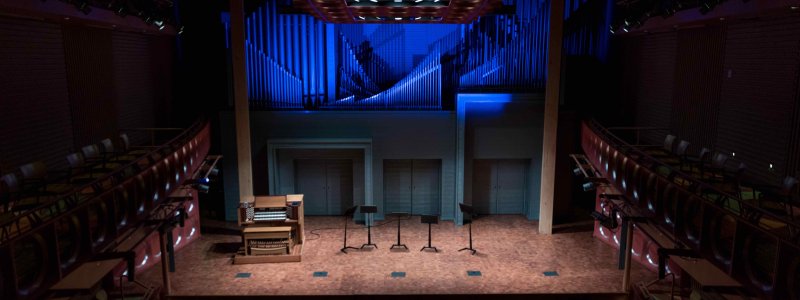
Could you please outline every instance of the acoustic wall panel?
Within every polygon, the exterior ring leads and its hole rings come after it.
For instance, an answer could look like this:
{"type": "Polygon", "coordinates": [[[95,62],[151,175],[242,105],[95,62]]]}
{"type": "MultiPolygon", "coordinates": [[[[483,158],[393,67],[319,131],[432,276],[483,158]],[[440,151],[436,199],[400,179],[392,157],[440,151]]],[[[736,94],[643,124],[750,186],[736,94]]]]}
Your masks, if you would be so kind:
{"type": "MultiPolygon", "coordinates": [[[[151,127],[155,126],[155,113],[154,100],[155,92],[153,79],[150,68],[152,61],[148,37],[140,34],[117,32],[112,33],[113,73],[114,97],[116,101],[118,120],[118,125],[121,129],[132,128],[151,127]]],[[[142,134],[142,132],[134,132],[133,134],[129,134],[133,144],[143,144],[149,141],[149,135],[142,134]]]]}
{"type": "Polygon", "coordinates": [[[0,155],[0,173],[8,173],[20,165],[37,160],[44,160],[50,169],[66,167],[65,154],[72,149],[73,135],[69,102],[69,93],[61,27],[55,24],[2,17],[0,21],[0,77],[0,155]]]}
{"type": "Polygon", "coordinates": [[[112,61],[112,54],[111,31],[99,29],[74,26],[64,26],[63,31],[70,105],[73,125],[73,138],[76,148],[93,143],[97,143],[104,138],[117,136],[118,129],[116,125],[117,107],[113,100],[112,61]]]}
{"type": "MultiPolygon", "coordinates": [[[[639,45],[641,53],[640,59],[637,63],[638,83],[635,87],[635,123],[640,126],[669,128],[672,106],[676,53],[676,32],[670,32],[647,35],[642,37],[639,45]]],[[[664,135],[645,135],[643,139],[645,143],[657,144],[663,141],[664,135]]]]}
{"type": "Polygon", "coordinates": [[[763,178],[771,178],[782,177],[786,170],[787,152],[787,143],[792,133],[792,121],[797,99],[798,73],[800,69],[800,20],[793,16],[768,20],[752,20],[739,22],[728,25],[725,47],[725,60],[723,74],[717,141],[717,149],[726,152],[736,152],[736,158],[748,164],[748,173],[763,178]],[[775,171],[768,170],[770,162],[774,165],[775,171]]]}
{"type": "Polygon", "coordinates": [[[677,31],[677,57],[675,69],[675,85],[672,104],[671,123],[671,132],[680,138],[691,142],[690,153],[697,153],[701,147],[713,148],[716,137],[722,79],[723,74],[722,70],[724,55],[724,28],[720,25],[677,31]]]}

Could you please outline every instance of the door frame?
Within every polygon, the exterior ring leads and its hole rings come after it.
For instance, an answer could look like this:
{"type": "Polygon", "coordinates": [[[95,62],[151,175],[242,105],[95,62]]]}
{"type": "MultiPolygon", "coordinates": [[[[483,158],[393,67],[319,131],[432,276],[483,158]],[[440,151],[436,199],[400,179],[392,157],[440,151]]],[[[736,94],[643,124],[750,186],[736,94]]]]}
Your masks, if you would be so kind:
{"type": "Polygon", "coordinates": [[[359,149],[363,150],[364,166],[364,203],[352,203],[355,205],[376,205],[373,198],[372,157],[372,139],[368,138],[354,138],[350,139],[344,138],[303,138],[279,139],[267,139],[267,146],[268,176],[269,191],[275,191],[279,183],[278,169],[276,165],[277,160],[278,149],[359,149]]]}
{"type": "MultiPolygon", "coordinates": [[[[455,199],[453,208],[456,225],[463,225],[463,215],[458,206],[460,203],[464,203],[465,173],[465,138],[467,118],[467,105],[470,103],[517,103],[544,104],[544,100],[543,95],[539,94],[513,93],[457,93],[455,104],[456,118],[456,140],[455,181],[455,199]]],[[[528,210],[525,214],[527,218],[532,219],[545,215],[552,215],[552,206],[547,214],[540,209],[539,216],[534,216],[530,209],[530,205],[528,205],[528,210]]]]}

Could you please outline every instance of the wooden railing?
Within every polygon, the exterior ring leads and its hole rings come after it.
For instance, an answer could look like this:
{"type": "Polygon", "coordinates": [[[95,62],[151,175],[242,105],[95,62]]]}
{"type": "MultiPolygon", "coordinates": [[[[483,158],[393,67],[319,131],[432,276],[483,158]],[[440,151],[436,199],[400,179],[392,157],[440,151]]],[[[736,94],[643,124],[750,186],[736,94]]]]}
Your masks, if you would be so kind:
{"type": "Polygon", "coordinates": [[[587,121],[582,125],[581,144],[586,156],[604,178],[619,191],[629,203],[649,215],[653,222],[659,226],[687,249],[692,249],[761,296],[777,299],[800,299],[800,286],[796,284],[800,277],[800,226],[784,216],[777,215],[692,177],[652,157],[621,139],[595,121],[587,121]],[[660,175],[655,169],[666,170],[668,175],[660,175]]]}
{"type": "Polygon", "coordinates": [[[197,122],[166,143],[156,147],[143,156],[85,185],[74,188],[69,192],[57,197],[0,224],[0,298],[7,299],[41,297],[48,286],[67,274],[81,262],[100,252],[122,234],[139,225],[153,209],[167,200],[169,194],[178,189],[200,166],[208,153],[210,145],[210,124],[204,120],[197,122]]]}

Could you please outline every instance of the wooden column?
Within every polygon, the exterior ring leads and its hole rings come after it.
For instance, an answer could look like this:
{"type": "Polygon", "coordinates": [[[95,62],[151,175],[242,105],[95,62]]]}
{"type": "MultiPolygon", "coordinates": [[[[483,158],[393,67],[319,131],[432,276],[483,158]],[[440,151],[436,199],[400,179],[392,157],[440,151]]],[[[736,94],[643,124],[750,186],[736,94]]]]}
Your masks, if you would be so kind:
{"type": "Polygon", "coordinates": [[[558,116],[558,108],[560,96],[561,63],[562,47],[563,17],[564,0],[551,0],[548,56],[547,77],[545,99],[541,179],[540,200],[539,233],[544,234],[552,234],[555,180],[556,147],[558,116]]]}
{"type": "Polygon", "coordinates": [[[250,129],[249,108],[246,77],[245,52],[244,45],[245,41],[244,22],[244,13],[243,0],[230,0],[231,43],[232,67],[232,74],[234,93],[234,100],[238,175],[240,202],[253,196],[252,173],[251,142],[250,129]]]}

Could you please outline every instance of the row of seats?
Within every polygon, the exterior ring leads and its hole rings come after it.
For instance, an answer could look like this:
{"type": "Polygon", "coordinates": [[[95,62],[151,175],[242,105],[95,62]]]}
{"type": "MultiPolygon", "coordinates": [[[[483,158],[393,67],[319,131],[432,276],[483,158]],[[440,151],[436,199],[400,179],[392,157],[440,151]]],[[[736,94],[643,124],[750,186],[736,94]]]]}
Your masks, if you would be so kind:
{"type": "Polygon", "coordinates": [[[702,147],[696,155],[692,156],[687,153],[690,143],[685,140],[678,141],[677,136],[669,134],[665,138],[662,148],[644,150],[648,155],[663,163],[676,167],[696,178],[727,191],[743,200],[751,200],[759,206],[778,214],[785,215],[794,220],[796,214],[798,179],[788,175],[779,183],[775,185],[767,185],[756,183],[755,178],[747,177],[747,165],[724,152],[717,151],[713,152],[706,147],[702,147]]]}
{"type": "Polygon", "coordinates": [[[124,133],[119,135],[116,143],[110,138],[103,139],[100,143],[83,146],[80,151],[66,155],[68,166],[67,170],[49,170],[46,164],[41,161],[32,162],[21,166],[17,169],[0,177],[0,213],[18,213],[36,206],[43,201],[71,191],[75,188],[90,183],[103,174],[111,172],[117,168],[147,153],[146,149],[132,147],[128,135],[124,133]]]}
{"type": "MultiPolygon", "coordinates": [[[[739,281],[766,295],[774,295],[776,299],[793,298],[800,294],[791,294],[795,289],[795,282],[777,274],[798,274],[800,266],[796,254],[800,249],[800,225],[783,216],[778,216],[705,183],[675,171],[665,174],[657,169],[661,167],[671,169],[646,152],[659,152],[652,149],[642,149],[622,141],[595,122],[589,122],[582,125],[581,144],[586,156],[602,178],[619,193],[618,197],[627,201],[627,209],[631,209],[648,219],[650,224],[656,225],[675,242],[674,248],[687,249],[706,259],[739,281]]],[[[662,153],[668,153],[666,147],[662,153]]]]}

